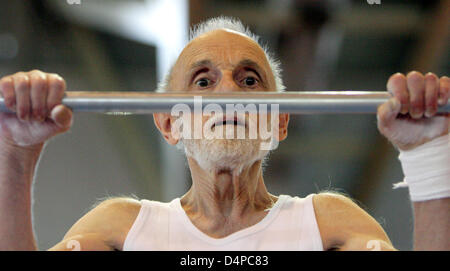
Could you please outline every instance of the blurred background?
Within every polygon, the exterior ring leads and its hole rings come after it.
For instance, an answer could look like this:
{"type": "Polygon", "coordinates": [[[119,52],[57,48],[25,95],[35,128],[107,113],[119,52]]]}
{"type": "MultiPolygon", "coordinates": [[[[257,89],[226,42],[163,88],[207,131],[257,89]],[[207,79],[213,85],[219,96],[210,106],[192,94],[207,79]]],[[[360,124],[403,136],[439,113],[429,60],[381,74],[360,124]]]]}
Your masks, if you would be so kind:
{"type": "MultiPolygon", "coordinates": [[[[427,0],[417,1],[336,0],[332,1],[280,0],[251,1],[237,0],[46,0],[0,0],[0,76],[35,69],[57,73],[66,79],[69,90],[114,91],[153,91],[158,81],[174,61],[187,41],[189,27],[210,17],[225,15],[239,18],[261,37],[281,61],[287,89],[292,91],[347,90],[369,90],[384,91],[387,80],[392,73],[414,70],[450,75],[449,33],[450,1],[427,0]]],[[[39,249],[48,249],[61,240],[67,230],[97,202],[103,198],[113,196],[133,196],[166,202],[185,193],[191,182],[184,155],[164,142],[154,126],[152,116],[117,116],[94,114],[76,114],[74,125],[70,132],[52,139],[46,146],[38,167],[34,189],[34,223],[39,249]]],[[[272,155],[265,169],[265,180],[270,193],[303,196],[325,190],[339,191],[353,198],[382,225],[397,249],[411,251],[413,223],[411,206],[406,189],[392,190],[392,184],[403,180],[397,152],[377,131],[375,115],[291,115],[288,137],[272,155]]]]}

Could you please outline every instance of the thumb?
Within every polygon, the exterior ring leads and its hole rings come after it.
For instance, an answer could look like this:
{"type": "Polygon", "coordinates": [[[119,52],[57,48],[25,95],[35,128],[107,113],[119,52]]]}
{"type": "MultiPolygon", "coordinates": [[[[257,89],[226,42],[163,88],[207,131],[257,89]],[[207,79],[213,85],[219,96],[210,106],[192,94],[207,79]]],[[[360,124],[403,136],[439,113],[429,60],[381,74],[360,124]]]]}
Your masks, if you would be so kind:
{"type": "Polygon", "coordinates": [[[377,111],[378,127],[381,131],[382,131],[390,127],[395,120],[401,109],[401,104],[398,100],[397,98],[393,97],[379,107],[377,111]]]}
{"type": "Polygon", "coordinates": [[[50,117],[61,131],[63,131],[68,130],[71,126],[73,122],[73,114],[71,110],[67,107],[61,104],[54,107],[51,112],[50,117]]]}

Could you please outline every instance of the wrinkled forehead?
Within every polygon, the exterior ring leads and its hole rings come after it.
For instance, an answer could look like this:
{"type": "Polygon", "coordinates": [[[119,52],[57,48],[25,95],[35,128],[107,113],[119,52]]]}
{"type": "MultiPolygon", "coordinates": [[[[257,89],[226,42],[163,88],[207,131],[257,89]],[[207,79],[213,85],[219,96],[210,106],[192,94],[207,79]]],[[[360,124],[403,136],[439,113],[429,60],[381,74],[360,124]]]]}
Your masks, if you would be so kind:
{"type": "Polygon", "coordinates": [[[210,60],[213,64],[218,65],[233,66],[245,59],[250,60],[258,64],[263,69],[267,71],[267,74],[271,74],[270,66],[266,57],[264,50],[252,39],[240,33],[226,29],[221,29],[209,32],[194,39],[186,46],[180,55],[174,67],[174,71],[183,73],[194,63],[200,62],[204,60],[210,60]]]}

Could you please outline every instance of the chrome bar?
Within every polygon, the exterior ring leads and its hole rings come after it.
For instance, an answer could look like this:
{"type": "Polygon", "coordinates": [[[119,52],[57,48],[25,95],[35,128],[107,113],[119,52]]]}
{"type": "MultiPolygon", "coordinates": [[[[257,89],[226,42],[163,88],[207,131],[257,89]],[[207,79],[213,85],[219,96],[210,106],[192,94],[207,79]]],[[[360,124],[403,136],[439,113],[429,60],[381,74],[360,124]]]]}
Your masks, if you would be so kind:
{"type": "MultiPolygon", "coordinates": [[[[225,112],[227,104],[235,105],[240,103],[244,106],[251,104],[259,108],[259,104],[267,104],[267,111],[271,110],[273,104],[278,104],[280,112],[299,114],[371,114],[376,113],[377,107],[388,100],[391,96],[388,92],[364,91],[330,91],[308,92],[250,92],[220,93],[204,93],[168,92],[163,93],[149,92],[101,92],[79,91],[67,91],[62,103],[70,108],[75,112],[91,112],[111,114],[149,114],[157,112],[170,112],[175,105],[180,104],[187,105],[192,111],[196,106],[201,109],[210,104],[218,104],[225,112]]],[[[0,98],[0,112],[9,112],[4,103],[3,98],[0,98]]],[[[450,112],[450,100],[447,105],[439,108],[438,112],[450,112]]]]}

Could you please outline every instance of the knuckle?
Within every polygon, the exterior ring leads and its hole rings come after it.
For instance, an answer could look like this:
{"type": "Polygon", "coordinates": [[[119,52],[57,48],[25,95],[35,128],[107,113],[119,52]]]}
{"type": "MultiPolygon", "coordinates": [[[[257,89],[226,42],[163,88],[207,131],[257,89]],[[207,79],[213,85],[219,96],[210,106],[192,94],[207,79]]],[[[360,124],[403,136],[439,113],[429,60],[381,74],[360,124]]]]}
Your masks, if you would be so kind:
{"type": "Polygon", "coordinates": [[[5,76],[1,78],[0,81],[0,82],[2,85],[7,83],[11,82],[11,76],[5,76]]]}
{"type": "Polygon", "coordinates": [[[405,77],[406,76],[402,73],[398,72],[390,76],[390,79],[404,79],[405,77]]]}
{"type": "Polygon", "coordinates": [[[404,74],[400,73],[395,73],[397,74],[392,75],[389,79],[386,86],[389,93],[393,94],[400,97],[407,97],[406,86],[406,78],[404,74]]]}
{"type": "Polygon", "coordinates": [[[413,76],[412,76],[408,78],[407,83],[408,89],[410,92],[413,91],[418,91],[422,90],[424,86],[424,82],[425,82],[423,77],[413,76]]]}
{"type": "Polygon", "coordinates": [[[50,81],[50,85],[53,90],[58,91],[64,91],[66,86],[66,83],[64,79],[58,75],[56,74],[52,74],[49,79],[50,81]]]}
{"type": "Polygon", "coordinates": [[[417,71],[413,70],[415,71],[410,71],[407,75],[406,77],[408,78],[413,77],[423,77],[423,74],[421,72],[417,71]]]}
{"type": "Polygon", "coordinates": [[[34,71],[29,72],[29,76],[32,77],[36,78],[40,78],[44,79],[46,76],[46,74],[42,72],[37,70],[32,70],[34,71]]]}
{"type": "Polygon", "coordinates": [[[0,79],[0,92],[6,92],[13,87],[12,78],[10,77],[4,77],[0,79]]]}
{"type": "Polygon", "coordinates": [[[438,79],[437,75],[431,72],[427,72],[429,73],[425,74],[425,78],[427,78],[434,79],[434,80],[438,79]]]}
{"type": "Polygon", "coordinates": [[[31,73],[46,74],[44,72],[38,69],[34,69],[28,72],[31,73]]]}
{"type": "Polygon", "coordinates": [[[19,71],[15,73],[12,75],[14,77],[19,75],[23,75],[26,73],[22,71],[19,71]]]}
{"type": "Polygon", "coordinates": [[[41,74],[33,74],[31,75],[30,76],[30,82],[32,86],[32,88],[36,88],[41,89],[45,87],[46,82],[46,78],[41,74]]]}
{"type": "Polygon", "coordinates": [[[446,89],[450,88],[450,80],[447,76],[447,78],[442,77],[440,80],[441,87],[448,88],[446,89]]]}
{"type": "Polygon", "coordinates": [[[48,76],[53,79],[59,81],[57,80],[61,81],[65,81],[64,80],[59,74],[53,73],[49,73],[48,76]]]}
{"type": "Polygon", "coordinates": [[[23,90],[29,87],[29,78],[24,73],[20,73],[20,74],[15,75],[14,80],[16,84],[16,90],[23,90]]]}
{"type": "Polygon", "coordinates": [[[427,85],[429,84],[435,87],[438,86],[439,80],[439,79],[435,74],[431,73],[427,73],[424,78],[427,85]]]}

